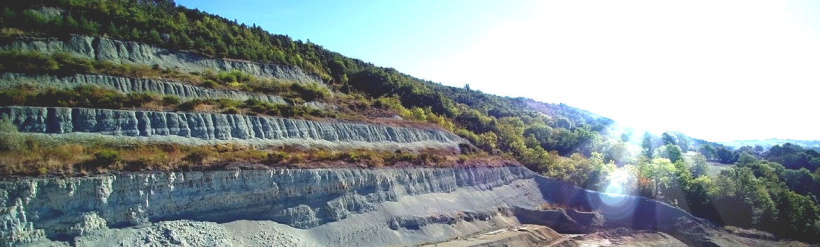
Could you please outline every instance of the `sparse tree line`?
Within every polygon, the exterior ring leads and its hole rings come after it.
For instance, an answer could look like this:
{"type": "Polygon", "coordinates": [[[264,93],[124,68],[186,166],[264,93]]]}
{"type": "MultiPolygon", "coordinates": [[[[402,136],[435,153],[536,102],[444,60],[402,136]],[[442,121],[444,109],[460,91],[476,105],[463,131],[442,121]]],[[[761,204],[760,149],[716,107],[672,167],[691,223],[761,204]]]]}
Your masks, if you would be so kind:
{"type": "Polygon", "coordinates": [[[747,146],[736,149],[713,143],[708,143],[667,132],[659,138],[646,134],[642,140],[642,154],[637,163],[637,185],[634,189],[642,196],[658,199],[686,210],[697,216],[709,219],[717,224],[759,229],[773,233],[779,236],[814,242],[819,241],[820,227],[820,199],[820,171],[812,161],[818,154],[815,150],[807,149],[792,144],[776,145],[768,150],[758,147],[747,146]],[[690,161],[681,156],[681,150],[698,150],[696,155],[688,154],[690,161]],[[724,164],[710,167],[707,160],[724,164]],[[685,148],[686,143],[698,143],[685,148]],[[709,174],[709,169],[720,169],[709,174]]]}

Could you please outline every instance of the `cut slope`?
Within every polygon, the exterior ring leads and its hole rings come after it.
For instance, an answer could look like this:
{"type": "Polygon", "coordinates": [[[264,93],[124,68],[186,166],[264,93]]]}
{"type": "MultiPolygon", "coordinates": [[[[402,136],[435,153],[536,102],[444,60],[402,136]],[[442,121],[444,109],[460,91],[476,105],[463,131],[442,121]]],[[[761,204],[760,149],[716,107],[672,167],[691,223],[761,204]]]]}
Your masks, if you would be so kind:
{"type": "Polygon", "coordinates": [[[225,114],[155,112],[79,108],[39,107],[0,107],[0,118],[7,117],[20,132],[55,134],[75,133],[80,134],[98,134],[121,137],[139,137],[145,140],[200,145],[227,142],[264,145],[281,145],[285,144],[356,148],[383,149],[397,149],[456,148],[465,141],[451,132],[431,129],[421,129],[349,123],[321,122],[304,120],[225,114]]]}
{"type": "MultiPolygon", "coordinates": [[[[627,218],[637,228],[673,231],[674,223],[681,217],[692,222],[696,219],[686,213],[659,202],[641,198],[625,197],[627,205],[637,205],[637,210],[614,214],[595,200],[601,193],[587,191],[539,176],[523,167],[462,168],[323,169],[306,170],[292,169],[129,174],[84,178],[25,179],[0,183],[2,207],[0,236],[8,242],[63,240],[91,241],[100,244],[144,231],[122,228],[150,223],[178,225],[182,228],[199,226],[181,223],[161,223],[171,221],[188,220],[235,224],[250,220],[280,229],[285,235],[305,238],[306,243],[334,246],[380,245],[410,245],[443,241],[495,229],[518,225],[517,209],[536,210],[544,203],[567,205],[587,205],[602,212],[605,227],[621,227],[627,218]]],[[[205,234],[218,239],[222,234],[205,234]]]]}
{"type": "Polygon", "coordinates": [[[34,51],[49,54],[61,52],[84,58],[110,61],[116,63],[126,63],[154,65],[167,69],[172,69],[187,72],[203,72],[207,70],[220,71],[228,71],[236,69],[255,76],[279,79],[303,83],[322,83],[321,79],[314,75],[310,75],[298,68],[285,65],[260,63],[238,60],[210,58],[202,55],[182,51],[170,50],[138,42],[122,41],[99,37],[77,36],[71,36],[71,38],[64,40],[53,38],[44,39],[40,38],[18,39],[3,47],[0,50],[13,50],[34,51]]]}

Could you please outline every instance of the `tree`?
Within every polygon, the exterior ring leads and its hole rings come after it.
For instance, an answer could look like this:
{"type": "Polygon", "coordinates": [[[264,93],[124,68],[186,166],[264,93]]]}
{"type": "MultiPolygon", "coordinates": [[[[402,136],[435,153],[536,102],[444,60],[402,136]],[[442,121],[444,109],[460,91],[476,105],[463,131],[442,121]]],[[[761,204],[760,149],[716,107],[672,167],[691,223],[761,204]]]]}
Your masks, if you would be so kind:
{"type": "Polygon", "coordinates": [[[662,135],[663,144],[666,145],[672,144],[673,145],[677,145],[678,139],[677,141],[677,137],[673,134],[668,132],[664,132],[662,135]]]}
{"type": "Polygon", "coordinates": [[[700,154],[698,154],[694,156],[693,164],[690,168],[690,171],[693,177],[699,177],[705,175],[707,175],[708,167],[708,163],[704,156],[700,154]]]}
{"type": "Polygon", "coordinates": [[[798,238],[799,239],[816,241],[820,232],[820,210],[816,204],[809,198],[798,194],[792,191],[784,191],[777,193],[773,193],[773,199],[777,202],[778,214],[778,220],[772,225],[770,230],[781,235],[798,238]]]}
{"type": "Polygon", "coordinates": [[[682,153],[680,148],[676,145],[671,144],[667,144],[666,147],[669,157],[670,161],[674,163],[680,161],[682,161],[682,153]]]}
{"type": "Polygon", "coordinates": [[[808,194],[811,190],[813,183],[813,177],[810,171],[805,168],[800,168],[802,169],[796,170],[788,169],[783,172],[783,179],[786,184],[790,189],[799,194],[808,194]]]}
{"type": "Polygon", "coordinates": [[[606,143],[606,149],[604,152],[605,156],[605,160],[620,164],[628,163],[630,154],[626,144],[622,141],[617,141],[611,140],[606,143]]]}
{"type": "Polygon", "coordinates": [[[685,153],[694,149],[692,149],[690,141],[688,137],[684,135],[679,133],[678,135],[677,133],[677,144],[681,149],[683,153],[685,153]]]}
{"type": "Polygon", "coordinates": [[[756,178],[750,168],[746,167],[724,169],[716,180],[719,190],[719,195],[715,203],[717,211],[721,213],[721,219],[726,224],[742,227],[760,227],[772,221],[778,210],[767,189],[764,182],[756,178]]]}
{"type": "Polygon", "coordinates": [[[713,159],[715,156],[715,150],[711,145],[707,144],[701,146],[699,150],[700,153],[708,160],[713,159]]]}
{"type": "Polygon", "coordinates": [[[687,180],[682,174],[690,174],[684,169],[678,169],[684,166],[680,163],[673,163],[664,158],[656,158],[651,160],[646,159],[642,159],[638,162],[639,180],[643,181],[640,186],[639,190],[642,196],[653,198],[675,205],[678,203],[683,203],[685,200],[683,192],[684,184],[689,183],[681,178],[687,180]]]}
{"type": "Polygon", "coordinates": [[[653,153],[652,146],[652,140],[651,135],[649,132],[645,132],[643,138],[641,147],[642,147],[643,154],[648,158],[651,158],[653,153]]]}
{"type": "Polygon", "coordinates": [[[687,203],[692,214],[699,217],[705,217],[711,219],[717,218],[721,215],[715,211],[715,207],[713,204],[713,198],[715,198],[718,190],[711,178],[707,176],[697,176],[691,183],[689,188],[686,192],[687,203]]]}
{"type": "Polygon", "coordinates": [[[543,124],[535,124],[537,125],[532,125],[526,128],[523,133],[524,136],[532,136],[539,141],[540,144],[543,148],[548,149],[550,140],[550,136],[553,134],[553,129],[543,124]]]}
{"type": "Polygon", "coordinates": [[[682,153],[680,149],[677,145],[669,144],[657,148],[654,152],[653,157],[660,158],[664,158],[669,159],[672,163],[682,160],[682,153]]]}
{"type": "Polygon", "coordinates": [[[734,163],[737,159],[733,153],[733,152],[726,148],[722,146],[716,149],[715,154],[716,152],[716,157],[721,163],[728,164],[734,163]]]}
{"type": "Polygon", "coordinates": [[[744,152],[739,155],[738,156],[736,163],[739,166],[744,166],[753,164],[757,162],[758,161],[757,158],[749,154],[744,152]]]}
{"type": "Polygon", "coordinates": [[[630,135],[627,133],[622,133],[620,136],[621,141],[624,142],[629,142],[630,138],[630,135]]]}
{"type": "Polygon", "coordinates": [[[106,35],[113,37],[117,37],[120,36],[119,30],[116,26],[115,24],[111,23],[107,26],[106,31],[106,35]]]}

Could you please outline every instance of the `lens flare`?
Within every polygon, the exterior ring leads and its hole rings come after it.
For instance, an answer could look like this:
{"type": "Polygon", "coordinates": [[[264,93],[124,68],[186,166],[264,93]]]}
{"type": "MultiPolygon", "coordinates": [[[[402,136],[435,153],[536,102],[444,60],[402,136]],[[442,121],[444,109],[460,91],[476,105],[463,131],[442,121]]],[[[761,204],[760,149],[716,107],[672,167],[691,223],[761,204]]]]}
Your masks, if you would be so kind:
{"type": "Polygon", "coordinates": [[[604,191],[605,193],[600,194],[602,202],[603,202],[609,205],[616,205],[622,202],[626,197],[622,196],[625,192],[623,186],[619,183],[614,182],[610,182],[606,187],[604,191]]]}
{"type": "Polygon", "coordinates": [[[599,208],[601,209],[601,213],[608,219],[624,219],[630,216],[635,209],[636,200],[629,196],[630,192],[625,183],[629,180],[630,175],[627,171],[619,170],[610,175],[610,181],[604,188],[600,188],[598,193],[594,193],[598,197],[596,201],[600,202],[599,208]]]}

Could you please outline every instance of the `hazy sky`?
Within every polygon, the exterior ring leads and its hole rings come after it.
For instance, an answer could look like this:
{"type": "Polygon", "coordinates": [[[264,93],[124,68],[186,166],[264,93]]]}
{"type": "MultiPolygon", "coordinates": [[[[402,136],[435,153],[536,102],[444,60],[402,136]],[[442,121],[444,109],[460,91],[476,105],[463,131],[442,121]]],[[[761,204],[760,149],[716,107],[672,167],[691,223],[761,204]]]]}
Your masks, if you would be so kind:
{"type": "Polygon", "coordinates": [[[394,68],[413,76],[455,86],[469,84],[471,88],[498,95],[527,97],[546,102],[561,102],[606,116],[626,125],[655,131],[678,130],[692,136],[715,141],[771,138],[820,139],[818,104],[820,73],[820,1],[527,1],[425,0],[403,1],[272,1],[268,0],[218,1],[184,0],[177,3],[249,24],[254,23],[271,32],[313,42],[331,50],[381,66],[394,68]]]}

